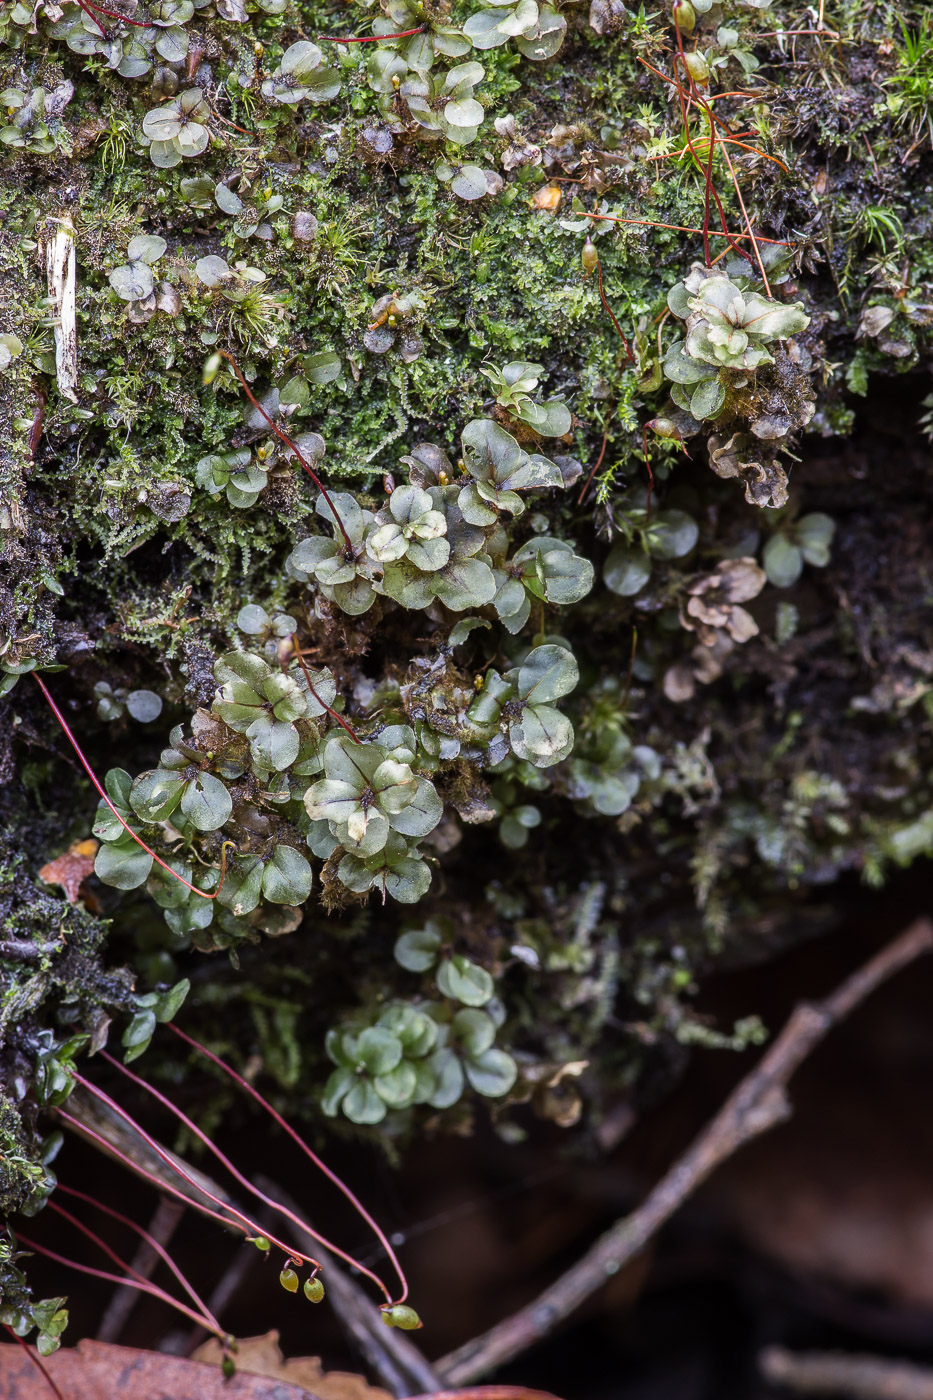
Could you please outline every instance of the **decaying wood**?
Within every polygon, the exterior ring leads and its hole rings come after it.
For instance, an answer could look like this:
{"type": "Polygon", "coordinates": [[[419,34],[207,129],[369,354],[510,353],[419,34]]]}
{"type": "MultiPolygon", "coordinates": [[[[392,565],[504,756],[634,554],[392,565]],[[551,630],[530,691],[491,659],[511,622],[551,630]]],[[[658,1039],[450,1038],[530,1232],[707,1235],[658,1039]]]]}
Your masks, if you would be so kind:
{"type": "Polygon", "coordinates": [[[73,402],[77,402],[76,388],[78,379],[77,358],[76,292],[76,262],[73,225],[70,215],[64,214],[59,218],[51,221],[52,229],[47,246],[46,259],[47,280],[56,349],[56,374],[59,393],[73,402]]]}
{"type": "Polygon", "coordinates": [[[615,1223],[573,1267],[526,1307],[437,1362],[435,1367],[448,1385],[468,1385],[524,1351],[546,1336],[609,1278],[635,1257],[688,1197],[724,1161],[745,1144],[786,1119],[791,1111],[785,1088],[791,1076],[829,1032],[882,983],[921,955],[933,950],[933,923],[921,918],[858,970],[824,1001],[800,1004],[759,1064],[744,1078],[711,1122],[635,1211],[615,1223]]]}

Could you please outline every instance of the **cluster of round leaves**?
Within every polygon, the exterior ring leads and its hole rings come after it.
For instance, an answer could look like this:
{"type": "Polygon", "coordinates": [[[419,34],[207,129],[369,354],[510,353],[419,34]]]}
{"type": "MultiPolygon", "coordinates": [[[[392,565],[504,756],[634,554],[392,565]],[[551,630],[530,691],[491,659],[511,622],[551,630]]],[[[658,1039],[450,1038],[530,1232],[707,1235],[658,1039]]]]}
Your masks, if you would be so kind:
{"type": "MultiPolygon", "coordinates": [[[[559,466],[545,457],[527,453],[509,433],[490,419],[469,422],[462,435],[462,485],[454,484],[457,473],[445,453],[434,444],[421,444],[404,462],[410,467],[410,484],[394,489],[385,507],[377,513],[364,509],[350,493],[332,493],[331,499],[350,541],[348,546],[329,502],[321,496],[317,511],[332,527],[332,538],[313,536],[297,544],[286,564],[293,577],[314,582],[322,594],[351,616],[366,613],[380,594],[407,609],[427,609],[435,599],[455,613],[492,605],[506,629],[514,633],[526,624],[533,598],[566,605],[584,598],[593,585],[591,563],[576,554],[569,542],[540,537],[528,541],[509,559],[509,535],[500,518],[517,518],[525,511],[523,492],[565,486],[559,466]]],[[[318,439],[315,467],[323,456],[323,441],[318,439]]]]}
{"type": "Polygon", "coordinates": [[[381,1010],[373,1021],[357,1019],[327,1033],[327,1052],[335,1066],[321,1098],[325,1113],[332,1117],[340,1113],[355,1123],[371,1125],[382,1121],[388,1113],[423,1105],[439,1110],[453,1107],[468,1086],[483,1097],[499,1098],[510,1092],[518,1075],[514,1058],[494,1043],[505,1013],[494,997],[493,979],[487,971],[464,956],[452,952],[453,930],[448,920],[436,919],[403,934],[395,944],[395,959],[411,973],[433,973],[436,988],[446,1000],[399,1001],[381,1010]]]}
{"type": "Polygon", "coordinates": [[[672,384],[671,395],[675,403],[698,420],[714,419],[723,411],[729,391],[743,388],[754,371],[774,361],[768,346],[778,339],[790,337],[805,329],[810,320],[801,303],[776,302],[748,289],[747,279],[726,277],[696,263],[687,278],[674,286],[668,296],[668,306],[675,317],[685,322],[685,336],[672,344],[665,357],[663,371],[672,384]]]}
{"type": "Polygon", "coordinates": [[[145,24],[124,22],[111,14],[101,23],[79,6],[67,4],[59,17],[46,25],[46,32],[55,38],[64,40],[74,53],[102,58],[108,67],[124,78],[142,78],[161,60],[165,63],[181,63],[187,56],[189,44],[185,26],[197,10],[205,7],[211,0],[155,0],[145,8],[145,24]]]}

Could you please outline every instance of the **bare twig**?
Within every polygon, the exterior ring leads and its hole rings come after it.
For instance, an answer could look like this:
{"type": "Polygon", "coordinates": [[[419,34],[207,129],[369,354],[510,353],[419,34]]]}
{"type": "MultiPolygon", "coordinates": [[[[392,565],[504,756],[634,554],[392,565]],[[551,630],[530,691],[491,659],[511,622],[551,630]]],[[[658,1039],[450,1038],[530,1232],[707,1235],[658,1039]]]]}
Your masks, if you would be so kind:
{"type": "MultiPolygon", "coordinates": [[[[324,1275],[328,1297],[342,1326],[383,1385],[397,1397],[406,1397],[415,1391],[434,1394],[443,1390],[442,1380],[412,1341],[394,1329],[386,1328],[381,1319],[380,1311],[346,1271],[330,1259],[324,1275]]],[[[269,1196],[297,1213],[294,1203],[279,1185],[264,1177],[257,1177],[257,1185],[269,1196]]],[[[301,1248],[306,1237],[305,1232],[291,1224],[286,1228],[301,1248]]]]}
{"type": "Polygon", "coordinates": [[[921,918],[822,1001],[800,1004],[761,1061],[741,1082],[711,1122],[635,1211],[615,1223],[572,1268],[525,1308],[435,1363],[446,1384],[465,1386],[533,1346],[637,1254],[690,1195],[722,1163],[746,1143],[787,1118],[791,1111],[785,1090],[790,1077],[828,1033],[883,982],[919,956],[933,950],[933,923],[921,918]]]}
{"type": "Polygon", "coordinates": [[[933,1400],[933,1370],[886,1358],[838,1353],[815,1353],[797,1355],[777,1346],[764,1350],[759,1359],[760,1369],[767,1380],[804,1394],[846,1396],[858,1400],[933,1400]]]}

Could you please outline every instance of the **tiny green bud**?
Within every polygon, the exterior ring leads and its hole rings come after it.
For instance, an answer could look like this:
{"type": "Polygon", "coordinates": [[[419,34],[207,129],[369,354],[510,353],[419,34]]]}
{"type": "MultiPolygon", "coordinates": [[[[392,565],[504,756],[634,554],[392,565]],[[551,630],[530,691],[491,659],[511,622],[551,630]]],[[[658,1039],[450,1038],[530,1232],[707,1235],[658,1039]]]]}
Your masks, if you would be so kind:
{"type": "Polygon", "coordinates": [[[696,14],[689,0],[673,0],[672,11],[673,22],[682,32],[690,33],[694,30],[696,22],[696,14]]]}
{"type": "Polygon", "coordinates": [[[264,1252],[268,1252],[271,1247],[271,1242],[269,1238],[264,1236],[249,1237],[248,1242],[252,1243],[258,1249],[264,1252]]]}
{"type": "Polygon", "coordinates": [[[208,385],[212,383],[221,367],[222,358],[219,353],[213,353],[207,360],[204,365],[202,379],[204,385],[208,385]]]}
{"type": "Polygon", "coordinates": [[[280,1283],[286,1290],[293,1293],[297,1291],[299,1282],[298,1277],[294,1270],[289,1267],[285,1267],[280,1274],[280,1283]]]}
{"type": "Polygon", "coordinates": [[[691,77],[696,83],[705,85],[709,77],[709,66],[704,56],[698,50],[684,54],[684,63],[691,77]]]}
{"type": "Polygon", "coordinates": [[[325,1297],[325,1291],[323,1283],[320,1279],[315,1277],[307,1279],[304,1284],[303,1289],[305,1297],[312,1303],[319,1303],[325,1297]]]}
{"type": "Polygon", "coordinates": [[[389,1308],[382,1308],[382,1319],[385,1324],[391,1327],[397,1327],[403,1330],[416,1330],[421,1328],[423,1324],[414,1309],[407,1305],[397,1304],[389,1308]]]}
{"type": "Polygon", "coordinates": [[[598,263],[598,254],[590,236],[588,235],[584,244],[581,255],[581,260],[585,275],[589,275],[596,270],[598,263]]]}
{"type": "Polygon", "coordinates": [[[236,1372],[236,1365],[233,1357],[229,1355],[224,1355],[221,1364],[221,1369],[225,1380],[231,1380],[234,1376],[236,1372]]]}

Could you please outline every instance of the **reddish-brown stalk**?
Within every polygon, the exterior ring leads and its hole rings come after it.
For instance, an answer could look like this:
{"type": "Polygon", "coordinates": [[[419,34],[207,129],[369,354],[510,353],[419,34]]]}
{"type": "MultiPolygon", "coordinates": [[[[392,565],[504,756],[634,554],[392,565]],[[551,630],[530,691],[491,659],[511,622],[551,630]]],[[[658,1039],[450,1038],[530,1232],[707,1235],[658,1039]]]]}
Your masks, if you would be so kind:
{"type": "MultiPolygon", "coordinates": [[[[586,212],[585,217],[596,220],[610,221],[639,226],[658,227],[674,231],[682,231],[697,234],[702,234],[702,228],[676,225],[653,220],[634,219],[602,214],[586,212]]],[[[779,240],[768,238],[758,235],[758,242],[779,246],[793,246],[789,240],[779,240]]],[[[743,239],[748,237],[748,233],[718,233],[711,231],[710,237],[725,237],[729,239],[743,239]]]]}
{"type": "Polygon", "coordinates": [[[194,1289],[163,1245],[144,1228],[128,1217],[90,1196],[74,1188],[68,1187],[59,1182],[55,1192],[80,1200],[114,1219],[136,1233],[161,1259],[203,1314],[213,1320],[210,1310],[194,1289]]]}
{"type": "Polygon", "coordinates": [[[224,349],[215,352],[230,362],[234,373],[253,407],[260,413],[275,434],[295,455],[303,468],[320,491],[330,509],[342,535],[349,557],[354,554],[353,544],[340,516],[326,488],[290,437],[281,430],[254,396],[233,355],[224,349]]]}
{"type": "MultiPolygon", "coordinates": [[[[249,1236],[250,1232],[245,1230],[238,1222],[204,1204],[144,1167],[116,1146],[111,1141],[60,1107],[55,1110],[57,1117],[74,1128],[76,1132],[94,1142],[110,1155],[159,1191],[170,1195],[227,1229],[232,1229],[249,1236]]],[[[261,1228],[257,1225],[251,1233],[262,1234],[261,1228]]],[[[172,1169],[177,1170],[173,1162],[172,1169]]],[[[196,1182],[197,1190],[201,1189],[196,1182]]]]}
{"type": "Polygon", "coordinates": [[[612,419],[612,409],[604,429],[601,447],[597,460],[589,473],[577,499],[577,506],[581,505],[593,479],[602,463],[606,451],[609,427],[612,419]]]}
{"type": "Polygon", "coordinates": [[[245,1080],[228,1064],[173,1023],[169,1023],[169,1029],[182,1040],[209,1059],[230,1077],[257,1102],[292,1139],[315,1166],[336,1186],[374,1233],[396,1272],[402,1285],[402,1294],[396,1302],[404,1302],[408,1295],[408,1283],[394,1250],[381,1228],[350,1189],[312,1150],[297,1133],[250,1083],[245,1080]]]}
{"type": "MultiPolygon", "coordinates": [[[[197,1325],[217,1335],[222,1342],[226,1342],[226,1334],[208,1323],[207,1319],[185,1305],[157,1286],[146,1282],[139,1282],[134,1279],[109,1273],[64,1257],[28,1238],[17,1230],[18,1239],[31,1250],[67,1267],[118,1285],[129,1287],[141,1292],[148,1293],[184,1315],[197,1325]]],[[[107,1248],[100,1241],[102,1248],[107,1248]]]]}
{"type": "Polygon", "coordinates": [[[42,381],[37,381],[34,386],[36,392],[37,404],[28,438],[28,444],[30,459],[34,461],[42,435],[48,399],[48,390],[42,381]]]}
{"type": "MultiPolygon", "coordinates": [[[[714,113],[703,97],[687,63],[680,27],[675,16],[674,25],[680,60],[687,80],[689,94],[706,114],[709,125],[711,154],[710,171],[712,162],[712,150],[715,139],[714,124],[722,125],[728,135],[728,129],[714,113]]],[[[735,191],[768,297],[772,295],[766,271],[730,156],[724,143],[721,150],[728,166],[735,191]]],[[[682,85],[678,78],[677,85],[684,113],[685,128],[687,121],[687,116],[682,85]]],[[[715,193],[709,173],[707,179],[707,192],[715,193]]],[[[726,222],[718,196],[717,203],[720,210],[725,230],[726,222]]],[[[739,250],[744,257],[750,260],[746,250],[739,250]]]]}
{"type": "Polygon", "coordinates": [[[628,701],[630,696],[637,645],[637,628],[633,627],[632,634],[632,641],[628,668],[621,706],[623,713],[627,710],[628,701]]]}
{"type": "Polygon", "coordinates": [[[318,40],[343,44],[370,42],[390,41],[412,36],[424,32],[427,26],[421,26],[414,29],[395,34],[353,37],[340,37],[320,35],[316,36],[318,40]]]}
{"type": "Polygon", "coordinates": [[[309,671],[304,661],[296,634],[291,634],[292,648],[310,691],[317,703],[348,732],[356,743],[362,742],[352,727],[336,710],[326,703],[318,693],[311,680],[309,671]]]}
{"type": "Polygon", "coordinates": [[[30,672],[33,678],[39,686],[53,713],[75,752],[80,762],[102,800],[133,839],[158,865],[190,891],[207,901],[215,900],[221,892],[226,874],[227,848],[235,848],[235,842],[224,841],[221,854],[220,880],[216,890],[209,894],[199,889],[177,872],[157,855],[128,824],[110,799],[94,772],[63,715],[38,673],[30,672]]]}
{"type": "Polygon", "coordinates": [[[286,1207],[268,1196],[244,1177],[235,1166],[204,1132],[164,1095],[105,1051],[100,1051],[101,1056],[138,1086],[149,1093],[166,1108],[195,1136],[202,1142],[215,1157],[248,1192],[310,1235],[326,1249],[371,1279],[385,1295],[389,1303],[393,1301],[383,1282],[364,1265],[332,1243],[286,1207]]]}
{"type": "Polygon", "coordinates": [[[603,286],[601,262],[597,255],[596,268],[598,289],[601,302],[621,340],[626,353],[626,363],[634,362],[634,356],[630,344],[623,331],[606,298],[603,286]]]}
{"type": "Polygon", "coordinates": [[[57,1398],[57,1400],[64,1400],[62,1393],[39,1357],[35,1355],[24,1339],[16,1334],[10,1326],[4,1323],[3,1328],[25,1352],[29,1359],[37,1368],[57,1398]]]}
{"type": "Polygon", "coordinates": [[[147,21],[133,19],[123,14],[98,4],[93,0],[77,0],[78,5],[84,10],[99,28],[108,42],[112,41],[112,36],[98,18],[98,14],[102,14],[108,17],[136,27],[148,27],[147,21]]]}
{"type": "Polygon", "coordinates": [[[129,1276],[125,1281],[128,1286],[137,1286],[166,1302],[192,1319],[197,1321],[223,1339],[224,1334],[219,1324],[207,1308],[202,1305],[199,1313],[195,1312],[186,1305],[173,1298],[167,1291],[153,1284],[124,1260],[100,1237],[91,1229],[52,1199],[46,1203],[50,1210],[67,1221],[101,1250],[120,1268],[129,1276]]]}
{"type": "Polygon", "coordinates": [[[174,1172],[231,1217],[225,1224],[238,1223],[249,1236],[264,1235],[287,1256],[293,1256],[317,1269],[321,1267],[319,1261],[296,1251],[258,1225],[232,1205],[213,1194],[205,1185],[183,1169],[175,1158],[164,1149],[123,1109],[112,1099],[95,1085],[74,1071],[74,1080],[128,1123],[158,1157],[174,1172]]]}

